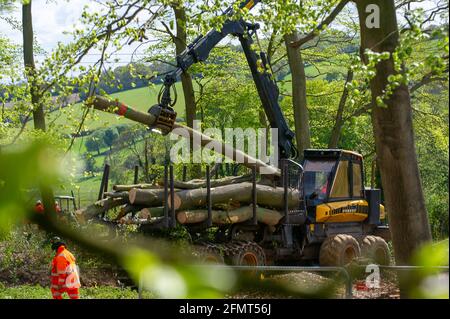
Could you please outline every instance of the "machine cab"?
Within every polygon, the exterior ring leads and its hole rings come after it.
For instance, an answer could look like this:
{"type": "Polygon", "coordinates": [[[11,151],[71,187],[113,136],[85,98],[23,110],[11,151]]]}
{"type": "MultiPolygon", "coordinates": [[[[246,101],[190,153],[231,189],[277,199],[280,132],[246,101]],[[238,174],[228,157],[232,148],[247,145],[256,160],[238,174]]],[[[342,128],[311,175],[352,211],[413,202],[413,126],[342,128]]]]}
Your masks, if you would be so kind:
{"type": "Polygon", "coordinates": [[[305,150],[304,154],[303,169],[304,169],[303,178],[304,196],[309,217],[315,217],[316,207],[324,203],[357,201],[364,199],[363,168],[363,160],[361,155],[354,152],[342,150],[305,150]]]}

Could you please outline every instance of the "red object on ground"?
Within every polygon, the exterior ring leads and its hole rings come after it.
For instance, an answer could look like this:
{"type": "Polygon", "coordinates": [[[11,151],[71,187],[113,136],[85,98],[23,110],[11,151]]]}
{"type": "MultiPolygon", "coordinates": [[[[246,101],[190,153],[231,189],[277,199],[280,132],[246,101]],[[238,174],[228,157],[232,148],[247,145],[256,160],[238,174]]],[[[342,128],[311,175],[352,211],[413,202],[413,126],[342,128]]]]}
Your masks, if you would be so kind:
{"type": "MultiPolygon", "coordinates": [[[[36,204],[34,209],[36,213],[38,213],[43,214],[45,209],[43,204],[40,202],[36,204]]],[[[59,214],[63,211],[62,210],[60,207],[58,202],[55,202],[55,211],[58,215],[59,214]]]]}
{"type": "Polygon", "coordinates": [[[369,290],[367,286],[366,285],[365,281],[357,281],[355,285],[355,289],[359,291],[367,291],[369,290]]]}
{"type": "Polygon", "coordinates": [[[44,207],[42,203],[39,203],[35,205],[35,211],[36,213],[40,213],[40,214],[44,213],[44,207]]]}
{"type": "Polygon", "coordinates": [[[55,209],[56,213],[60,214],[62,210],[61,209],[58,203],[56,201],[55,205],[55,209]]]}

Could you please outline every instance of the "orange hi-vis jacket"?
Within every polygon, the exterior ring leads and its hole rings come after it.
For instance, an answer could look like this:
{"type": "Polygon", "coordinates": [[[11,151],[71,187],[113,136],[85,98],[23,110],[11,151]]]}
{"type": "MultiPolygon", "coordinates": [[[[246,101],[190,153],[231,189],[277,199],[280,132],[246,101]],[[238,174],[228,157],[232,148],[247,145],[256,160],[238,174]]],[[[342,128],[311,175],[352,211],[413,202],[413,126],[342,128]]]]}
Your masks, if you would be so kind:
{"type": "Polygon", "coordinates": [[[76,265],[76,260],[74,256],[63,245],[58,248],[55,256],[52,261],[51,282],[51,287],[53,290],[57,290],[61,293],[68,291],[68,290],[77,289],[81,286],[79,276],[78,269],[76,265]]]}

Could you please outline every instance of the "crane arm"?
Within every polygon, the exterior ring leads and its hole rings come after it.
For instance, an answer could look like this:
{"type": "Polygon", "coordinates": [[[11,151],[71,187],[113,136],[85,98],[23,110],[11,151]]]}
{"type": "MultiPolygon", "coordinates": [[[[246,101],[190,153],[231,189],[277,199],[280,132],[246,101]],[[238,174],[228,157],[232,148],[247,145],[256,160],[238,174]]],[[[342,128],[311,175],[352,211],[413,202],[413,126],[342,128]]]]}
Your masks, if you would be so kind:
{"type": "MultiPolygon", "coordinates": [[[[170,94],[170,90],[182,73],[187,71],[192,65],[198,62],[206,61],[212,49],[223,39],[230,34],[238,37],[241,44],[249,66],[263,107],[269,121],[271,128],[278,128],[278,145],[280,158],[289,158],[297,156],[296,150],[292,142],[294,134],[289,128],[285,119],[278,101],[279,94],[277,86],[268,67],[269,62],[264,53],[258,54],[252,50],[253,37],[260,25],[248,23],[242,20],[234,20],[228,19],[224,23],[220,31],[214,30],[209,31],[206,35],[197,37],[181,54],[176,57],[176,61],[177,67],[171,72],[165,76],[164,80],[162,93],[160,96],[159,104],[154,106],[149,110],[158,120],[155,126],[164,127],[166,132],[170,131],[176,118],[176,113],[172,110],[173,103],[170,94]]],[[[261,0],[246,0],[239,6],[243,8],[251,9],[261,0]]],[[[229,17],[233,16],[233,11],[230,6],[223,14],[229,17]]]]}

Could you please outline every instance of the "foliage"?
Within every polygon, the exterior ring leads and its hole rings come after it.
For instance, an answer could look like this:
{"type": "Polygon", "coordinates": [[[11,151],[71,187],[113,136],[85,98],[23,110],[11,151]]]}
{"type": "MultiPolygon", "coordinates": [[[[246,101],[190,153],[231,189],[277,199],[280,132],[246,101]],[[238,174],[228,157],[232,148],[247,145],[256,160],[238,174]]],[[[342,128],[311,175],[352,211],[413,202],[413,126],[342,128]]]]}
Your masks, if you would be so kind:
{"type": "Polygon", "coordinates": [[[434,244],[428,244],[424,246],[416,252],[413,258],[413,264],[424,267],[413,272],[410,276],[411,291],[410,293],[413,298],[448,299],[449,297],[449,292],[448,279],[436,266],[448,266],[449,262],[449,243],[448,239],[434,244]]]}
{"type": "Polygon", "coordinates": [[[100,131],[97,131],[86,139],[85,143],[86,149],[90,152],[97,152],[98,155],[100,155],[100,150],[104,144],[104,135],[103,131],[98,130],[100,131]]]}
{"type": "Polygon", "coordinates": [[[105,144],[106,145],[111,149],[114,143],[117,139],[119,135],[118,134],[117,129],[113,128],[109,128],[107,129],[106,129],[103,136],[103,140],[105,144]]]}

